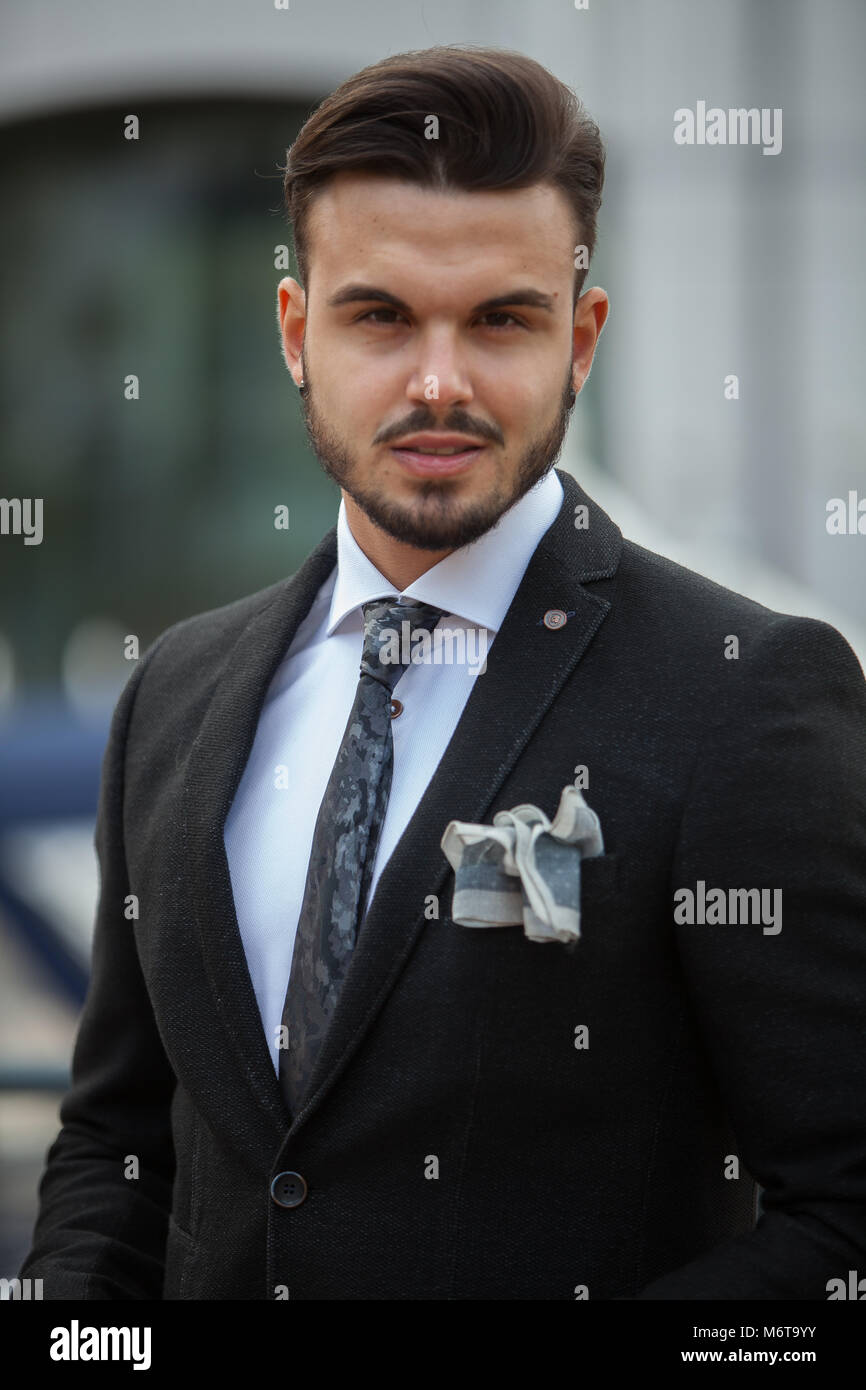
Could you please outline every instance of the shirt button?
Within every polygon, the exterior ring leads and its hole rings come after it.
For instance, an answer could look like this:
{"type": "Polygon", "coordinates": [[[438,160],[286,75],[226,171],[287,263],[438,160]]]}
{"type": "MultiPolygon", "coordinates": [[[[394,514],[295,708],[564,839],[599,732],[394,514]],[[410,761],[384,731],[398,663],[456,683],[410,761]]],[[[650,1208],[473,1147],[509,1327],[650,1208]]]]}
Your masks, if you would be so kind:
{"type": "Polygon", "coordinates": [[[404,707],[402,703],[399,699],[393,698],[390,701],[390,715],[392,719],[398,717],[402,711],[404,707]]]}
{"type": "Polygon", "coordinates": [[[278,1205],[285,1208],[293,1208],[302,1204],[307,1195],[307,1185],[302,1175],[293,1171],[286,1171],[278,1174],[274,1177],[270,1187],[270,1194],[274,1202],[278,1205]]]}

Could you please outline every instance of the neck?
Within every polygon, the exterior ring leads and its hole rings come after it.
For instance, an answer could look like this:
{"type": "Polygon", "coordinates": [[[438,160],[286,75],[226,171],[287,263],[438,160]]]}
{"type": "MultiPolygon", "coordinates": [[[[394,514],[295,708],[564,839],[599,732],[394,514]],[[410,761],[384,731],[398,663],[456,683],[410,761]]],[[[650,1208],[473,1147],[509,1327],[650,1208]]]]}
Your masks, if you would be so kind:
{"type": "Polygon", "coordinates": [[[382,575],[400,592],[452,552],[452,548],[436,551],[418,549],[394,538],[378,528],[343,490],[347,521],[353,537],[361,550],[382,575]]]}

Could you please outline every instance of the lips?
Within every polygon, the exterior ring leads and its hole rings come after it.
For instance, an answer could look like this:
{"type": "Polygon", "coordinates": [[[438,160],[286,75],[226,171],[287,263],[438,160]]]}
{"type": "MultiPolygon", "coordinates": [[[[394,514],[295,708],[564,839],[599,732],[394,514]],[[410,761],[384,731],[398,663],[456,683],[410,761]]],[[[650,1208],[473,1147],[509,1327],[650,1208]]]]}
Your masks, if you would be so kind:
{"type": "MultiPolygon", "coordinates": [[[[449,476],[468,470],[480,454],[484,453],[484,446],[469,446],[452,455],[437,455],[420,452],[418,448],[404,447],[392,447],[391,452],[405,470],[415,476],[449,476]]],[[[449,447],[443,440],[439,447],[449,447]]]]}
{"type": "Polygon", "coordinates": [[[482,447],[485,441],[458,433],[452,433],[441,431],[423,431],[402,439],[393,447],[418,452],[455,449],[462,451],[474,447],[482,447]]]}

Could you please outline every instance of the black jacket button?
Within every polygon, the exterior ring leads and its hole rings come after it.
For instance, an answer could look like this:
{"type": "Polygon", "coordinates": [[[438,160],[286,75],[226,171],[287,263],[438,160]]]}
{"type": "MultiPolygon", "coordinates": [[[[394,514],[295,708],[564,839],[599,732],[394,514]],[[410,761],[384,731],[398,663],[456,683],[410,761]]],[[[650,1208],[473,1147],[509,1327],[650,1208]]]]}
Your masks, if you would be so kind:
{"type": "Polygon", "coordinates": [[[307,1185],[302,1175],[293,1171],[286,1171],[276,1175],[272,1181],[270,1188],[270,1194],[274,1202],[281,1207],[293,1208],[302,1204],[307,1194],[307,1185]]]}

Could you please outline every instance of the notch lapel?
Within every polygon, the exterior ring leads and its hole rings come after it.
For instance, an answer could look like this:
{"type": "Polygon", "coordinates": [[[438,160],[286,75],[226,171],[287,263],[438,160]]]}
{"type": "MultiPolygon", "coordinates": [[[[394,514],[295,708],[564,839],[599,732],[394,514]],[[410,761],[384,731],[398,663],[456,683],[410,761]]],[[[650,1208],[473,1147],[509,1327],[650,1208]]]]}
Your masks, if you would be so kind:
{"type": "Polygon", "coordinates": [[[345,1068],[395,984],[423,928],[425,896],[440,893],[450,869],[439,843],[446,824],[453,818],[475,822],[484,820],[489,806],[564,683],[582,657],[610,608],[610,602],[582,587],[585,582],[612,577],[618,566],[622,543],[620,530],[565,471],[556,469],[565,493],[560,512],[537,546],[488,654],[486,671],[478,678],[435,774],[382,873],[362,925],[338,1001],[311,1078],[307,1100],[292,1121],[292,1133],[310,1117],[345,1068]],[[571,615],[563,631],[546,627],[544,613],[558,608],[571,615]],[[587,529],[575,529],[575,506],[586,505],[590,520],[587,529]]]}

